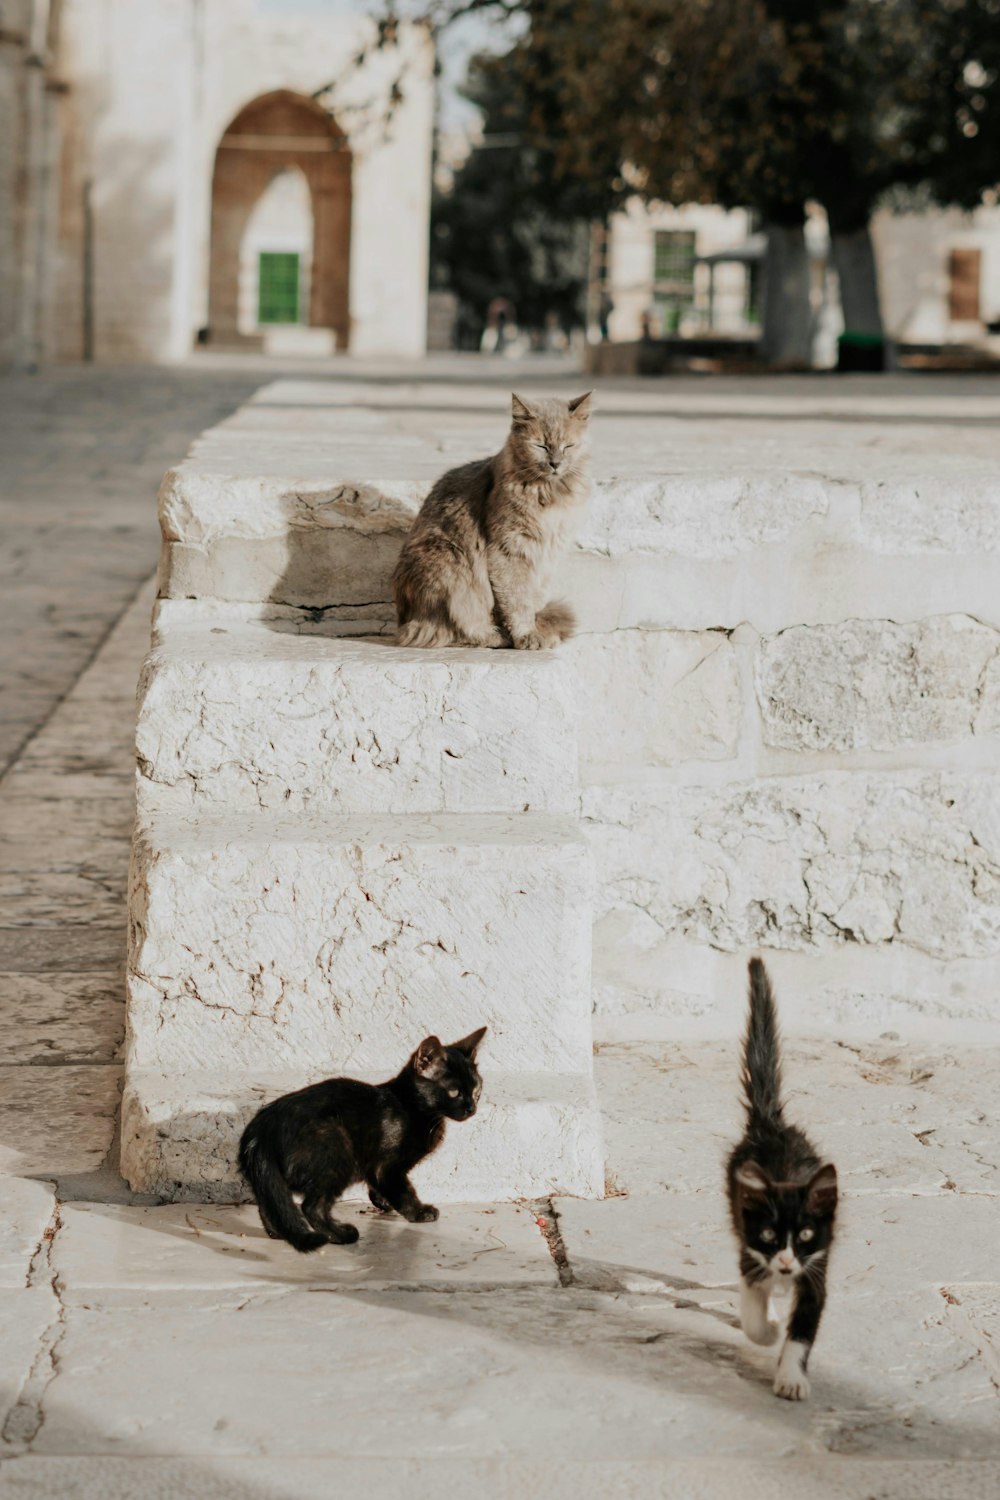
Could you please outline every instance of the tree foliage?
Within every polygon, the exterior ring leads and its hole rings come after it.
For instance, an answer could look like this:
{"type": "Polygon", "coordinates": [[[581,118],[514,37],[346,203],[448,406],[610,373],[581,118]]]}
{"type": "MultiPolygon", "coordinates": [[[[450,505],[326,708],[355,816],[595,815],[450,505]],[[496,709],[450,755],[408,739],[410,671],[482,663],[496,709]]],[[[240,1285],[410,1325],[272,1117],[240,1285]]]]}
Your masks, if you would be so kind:
{"type": "Polygon", "coordinates": [[[633,191],[668,202],[710,201],[755,207],[777,222],[794,222],[808,198],[824,203],[834,224],[849,230],[863,226],[880,195],[893,185],[926,185],[939,200],[972,207],[1000,176],[1000,0],[496,0],[452,5],[440,0],[433,13],[437,25],[470,8],[520,15],[524,34],[501,65],[521,96],[526,142],[546,154],[553,183],[573,188],[581,202],[604,205],[633,191]]]}
{"type": "Polygon", "coordinates": [[[584,200],[577,185],[556,172],[551,150],[531,144],[521,80],[492,58],[474,60],[465,93],[482,111],[487,145],[473,151],[456,175],[451,192],[436,194],[432,220],[432,278],[453,290],[481,329],[491,300],[502,296],[514,304],[519,322],[529,329],[540,329],[551,311],[566,330],[582,322],[588,255],[588,229],[584,200]]]}

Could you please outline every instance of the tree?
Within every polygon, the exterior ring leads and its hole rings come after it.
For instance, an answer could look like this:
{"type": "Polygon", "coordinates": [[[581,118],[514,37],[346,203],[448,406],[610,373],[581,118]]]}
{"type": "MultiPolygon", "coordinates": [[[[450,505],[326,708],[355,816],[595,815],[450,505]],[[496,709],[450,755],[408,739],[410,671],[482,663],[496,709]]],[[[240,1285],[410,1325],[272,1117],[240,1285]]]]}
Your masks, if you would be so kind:
{"type": "Polygon", "coordinates": [[[457,293],[465,314],[481,332],[490,302],[501,296],[514,303],[520,325],[533,330],[541,329],[552,312],[567,331],[583,323],[583,302],[588,270],[588,204],[573,182],[555,173],[551,151],[531,145],[520,81],[493,58],[473,59],[465,95],[482,109],[485,145],[474,150],[456,174],[451,191],[436,194],[432,217],[432,278],[457,293]]]}
{"type": "Polygon", "coordinates": [[[891,187],[927,187],[939,202],[974,206],[1000,173],[1000,0],[463,0],[435,0],[435,25],[472,8],[520,16],[524,34],[502,65],[524,95],[526,142],[548,154],[554,184],[571,184],[582,197],[612,205],[630,192],[669,202],[710,201],[759,209],[769,233],[771,294],[765,305],[765,338],[777,352],[800,349],[807,315],[803,214],[806,201],[818,200],[827,210],[848,329],[878,334],[882,330],[869,225],[876,204],[891,187]],[[779,299],[772,294],[779,277],[787,289],[779,299]],[[780,334],[793,304],[799,315],[780,334]]]}

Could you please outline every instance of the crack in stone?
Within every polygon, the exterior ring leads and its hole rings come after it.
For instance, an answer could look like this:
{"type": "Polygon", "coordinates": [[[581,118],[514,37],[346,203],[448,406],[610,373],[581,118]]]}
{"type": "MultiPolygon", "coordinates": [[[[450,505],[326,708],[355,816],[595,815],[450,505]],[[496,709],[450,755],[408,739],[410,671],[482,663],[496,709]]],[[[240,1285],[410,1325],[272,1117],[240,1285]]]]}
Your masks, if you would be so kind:
{"type": "Polygon", "coordinates": [[[0,1438],[15,1452],[29,1452],[45,1421],[45,1398],[59,1371],[59,1349],[66,1332],[66,1309],[62,1299],[60,1282],[53,1260],[54,1243],[62,1225],[60,1200],[56,1197],[50,1219],[32,1256],[26,1279],[27,1288],[48,1286],[55,1300],[56,1308],[55,1316],[42,1333],[34,1361],[16,1402],[7,1415],[0,1438]]]}

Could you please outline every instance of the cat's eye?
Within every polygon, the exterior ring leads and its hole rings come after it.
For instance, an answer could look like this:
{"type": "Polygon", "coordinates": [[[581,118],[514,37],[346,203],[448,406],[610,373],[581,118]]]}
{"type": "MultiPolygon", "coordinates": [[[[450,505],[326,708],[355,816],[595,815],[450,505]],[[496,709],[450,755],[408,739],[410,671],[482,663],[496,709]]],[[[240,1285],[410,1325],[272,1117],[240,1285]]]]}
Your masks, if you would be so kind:
{"type": "Polygon", "coordinates": [[[812,1228],[807,1226],[800,1231],[798,1235],[799,1240],[803,1242],[810,1242],[815,1236],[815,1232],[812,1228]]]}
{"type": "Polygon", "coordinates": [[[450,1098],[456,1098],[459,1096],[460,1090],[456,1088],[452,1088],[447,1091],[450,1098]]]}
{"type": "Polygon", "coordinates": [[[770,1228],[763,1228],[760,1233],[760,1239],[766,1243],[773,1243],[776,1239],[776,1234],[774,1230],[770,1228]]]}

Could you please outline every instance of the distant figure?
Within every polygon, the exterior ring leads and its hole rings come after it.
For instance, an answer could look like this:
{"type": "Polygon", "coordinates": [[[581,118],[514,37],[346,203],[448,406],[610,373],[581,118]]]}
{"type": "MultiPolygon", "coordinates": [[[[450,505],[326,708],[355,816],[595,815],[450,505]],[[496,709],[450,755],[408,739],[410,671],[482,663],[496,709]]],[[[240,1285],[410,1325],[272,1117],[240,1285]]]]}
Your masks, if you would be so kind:
{"type": "Polygon", "coordinates": [[[610,316],[614,309],[614,303],[606,291],[601,293],[598,316],[598,324],[601,341],[605,342],[609,341],[609,322],[610,316]]]}
{"type": "Polygon", "coordinates": [[[553,310],[546,312],[543,340],[543,348],[549,352],[564,352],[568,346],[568,341],[564,330],[561,326],[558,313],[553,310]]]}
{"type": "Polygon", "coordinates": [[[641,329],[641,341],[646,342],[652,341],[653,336],[653,315],[647,310],[642,313],[640,325],[641,329]]]}
{"type": "Polygon", "coordinates": [[[491,302],[487,311],[487,325],[483,340],[482,348],[497,354],[503,354],[508,344],[511,328],[515,325],[514,308],[507,298],[498,297],[491,302]]]}

